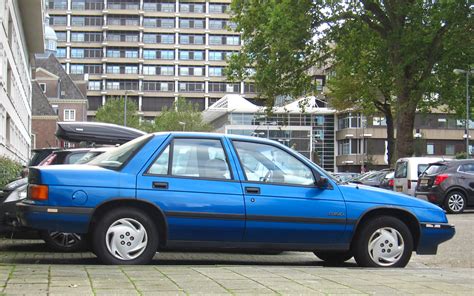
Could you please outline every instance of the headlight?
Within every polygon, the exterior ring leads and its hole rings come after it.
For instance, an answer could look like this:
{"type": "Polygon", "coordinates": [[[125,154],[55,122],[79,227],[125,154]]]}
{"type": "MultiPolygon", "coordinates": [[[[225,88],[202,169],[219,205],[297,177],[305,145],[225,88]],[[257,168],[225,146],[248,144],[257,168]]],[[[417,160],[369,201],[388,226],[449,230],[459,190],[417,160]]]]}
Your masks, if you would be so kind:
{"type": "Polygon", "coordinates": [[[11,192],[5,200],[4,203],[11,202],[16,202],[25,199],[27,196],[27,185],[24,185],[20,187],[11,192]]]}

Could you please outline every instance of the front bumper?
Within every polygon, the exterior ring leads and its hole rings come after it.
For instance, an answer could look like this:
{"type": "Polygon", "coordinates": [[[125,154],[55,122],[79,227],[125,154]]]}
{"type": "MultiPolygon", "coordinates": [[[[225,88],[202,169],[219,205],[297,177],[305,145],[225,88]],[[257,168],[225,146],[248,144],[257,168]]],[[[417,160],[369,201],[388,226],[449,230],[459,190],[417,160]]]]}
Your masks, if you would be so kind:
{"type": "Polygon", "coordinates": [[[452,238],[455,234],[455,229],[454,225],[446,223],[431,223],[427,222],[425,223],[421,223],[421,229],[420,238],[418,244],[417,251],[416,249],[417,254],[433,255],[437,253],[438,245],[452,238]]]}
{"type": "Polygon", "coordinates": [[[93,208],[71,207],[59,207],[35,204],[29,201],[25,201],[17,204],[18,212],[18,219],[23,226],[35,229],[63,232],[84,233],[88,232],[89,223],[94,209],[93,208]]]}

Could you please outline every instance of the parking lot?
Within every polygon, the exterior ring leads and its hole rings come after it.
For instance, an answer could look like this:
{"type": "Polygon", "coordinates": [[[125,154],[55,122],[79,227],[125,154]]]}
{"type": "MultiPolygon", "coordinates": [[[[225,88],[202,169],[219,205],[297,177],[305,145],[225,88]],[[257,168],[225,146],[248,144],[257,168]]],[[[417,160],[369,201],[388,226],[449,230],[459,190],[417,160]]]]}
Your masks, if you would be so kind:
{"type": "Polygon", "coordinates": [[[332,294],[438,294],[472,295],[474,288],[474,248],[474,210],[460,215],[450,215],[448,220],[456,225],[457,234],[453,239],[441,245],[436,256],[414,256],[406,269],[358,269],[353,260],[341,266],[326,266],[311,253],[287,252],[276,255],[263,254],[207,253],[186,253],[172,252],[156,254],[152,265],[142,266],[100,266],[92,253],[54,253],[45,248],[41,241],[6,239],[0,240],[0,292],[9,295],[24,294],[49,295],[136,295],[237,294],[323,295],[332,294]]]}

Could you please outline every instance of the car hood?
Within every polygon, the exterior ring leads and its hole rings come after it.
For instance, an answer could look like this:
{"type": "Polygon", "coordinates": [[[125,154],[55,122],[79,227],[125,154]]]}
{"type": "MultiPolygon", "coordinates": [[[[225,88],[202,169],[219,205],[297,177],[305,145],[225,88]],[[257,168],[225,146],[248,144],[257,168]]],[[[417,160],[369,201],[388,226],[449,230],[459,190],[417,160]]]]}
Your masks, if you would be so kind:
{"type": "Polygon", "coordinates": [[[121,184],[120,172],[91,165],[59,165],[55,166],[36,167],[33,169],[38,171],[32,174],[34,175],[39,174],[39,183],[47,185],[72,186],[97,187],[119,187],[121,184]]]}
{"type": "Polygon", "coordinates": [[[433,204],[415,197],[379,188],[356,184],[349,183],[349,184],[338,185],[343,195],[346,202],[359,202],[374,203],[384,205],[388,205],[408,207],[413,207],[430,209],[435,210],[441,210],[439,207],[433,204]]]}

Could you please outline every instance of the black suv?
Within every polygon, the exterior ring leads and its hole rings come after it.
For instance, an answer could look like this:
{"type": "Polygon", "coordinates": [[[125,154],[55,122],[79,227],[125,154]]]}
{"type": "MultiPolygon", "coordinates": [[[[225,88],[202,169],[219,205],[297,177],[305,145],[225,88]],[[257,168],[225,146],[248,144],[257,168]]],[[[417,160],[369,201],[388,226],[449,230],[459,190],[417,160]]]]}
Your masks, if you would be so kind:
{"type": "Polygon", "coordinates": [[[451,161],[443,161],[430,164],[424,172],[420,175],[416,189],[416,195],[425,195],[429,201],[442,207],[449,213],[462,213],[466,207],[470,207],[474,206],[474,160],[453,160],[451,161]]]}

